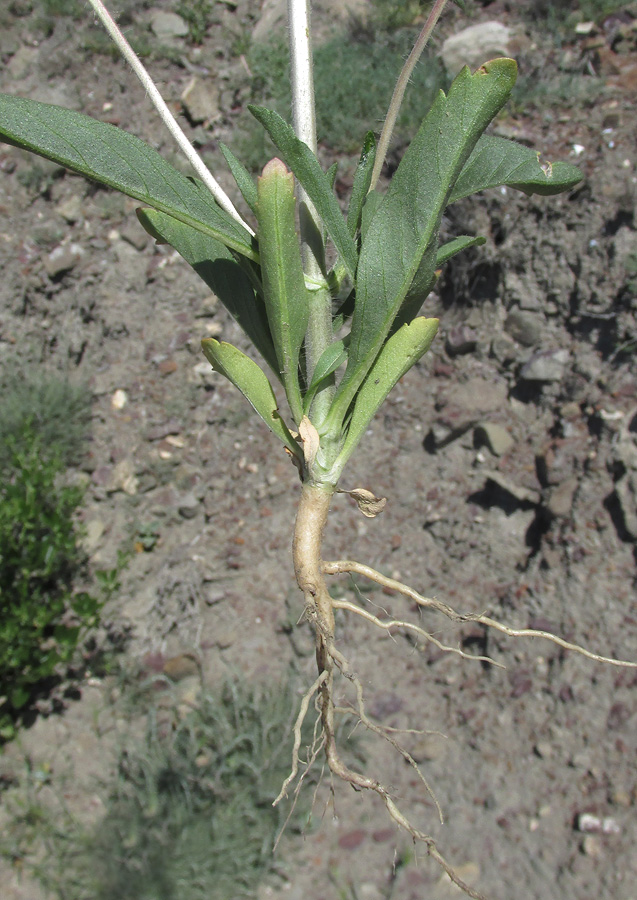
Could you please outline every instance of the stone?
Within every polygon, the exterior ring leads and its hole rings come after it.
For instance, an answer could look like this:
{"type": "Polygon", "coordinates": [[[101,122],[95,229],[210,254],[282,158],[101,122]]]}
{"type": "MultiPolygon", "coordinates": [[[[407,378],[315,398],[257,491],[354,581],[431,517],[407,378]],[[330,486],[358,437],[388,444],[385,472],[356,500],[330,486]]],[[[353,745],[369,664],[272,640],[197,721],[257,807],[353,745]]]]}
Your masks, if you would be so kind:
{"type": "Polygon", "coordinates": [[[105,524],[101,519],[93,518],[85,526],[85,532],[81,542],[83,550],[90,556],[94,553],[98,546],[105,529],[105,524]]]}
{"type": "Polygon", "coordinates": [[[551,490],[547,505],[549,512],[556,518],[564,518],[570,516],[573,504],[574,496],[578,486],[578,478],[572,477],[562,483],[551,490]]]}
{"type": "Polygon", "coordinates": [[[492,482],[519,502],[534,505],[539,505],[540,499],[540,492],[514,483],[497,471],[485,471],[483,473],[488,481],[492,482]]]}
{"type": "Polygon", "coordinates": [[[200,674],[200,666],[199,662],[195,656],[191,654],[185,653],[170,658],[165,661],[162,670],[165,675],[173,681],[177,682],[190,677],[198,677],[200,674]]]}
{"type": "Polygon", "coordinates": [[[48,276],[53,279],[72,270],[83,256],[83,251],[79,244],[73,243],[66,246],[60,245],[44,257],[44,267],[48,276]]]}
{"type": "Polygon", "coordinates": [[[34,72],[35,67],[39,53],[37,48],[22,46],[17,51],[11,58],[5,70],[11,79],[15,81],[20,81],[25,79],[34,72]]]}
{"type": "Polygon", "coordinates": [[[251,36],[253,43],[263,43],[268,42],[271,38],[273,33],[281,33],[282,28],[287,28],[287,0],[264,0],[261,9],[261,14],[259,20],[253,30],[251,36]]]}
{"type": "Polygon", "coordinates": [[[150,27],[154,34],[161,40],[171,40],[175,38],[180,38],[188,35],[188,26],[186,22],[182,17],[175,13],[161,10],[157,10],[151,13],[150,20],[150,27]]]}
{"type": "Polygon", "coordinates": [[[516,341],[526,347],[530,347],[535,346],[541,343],[542,335],[542,323],[537,315],[517,309],[513,309],[508,315],[505,321],[504,326],[505,331],[516,341]]]}
{"type": "Polygon", "coordinates": [[[200,500],[191,491],[181,497],[178,501],[178,513],[185,519],[190,519],[194,518],[202,507],[200,500]]]}
{"type": "Polygon", "coordinates": [[[127,405],[128,401],[128,397],[126,393],[123,389],[117,389],[113,394],[111,398],[111,406],[114,410],[119,411],[123,409],[127,405]]]}
{"type": "Polygon", "coordinates": [[[194,76],[183,91],[181,95],[181,101],[188,117],[195,125],[204,122],[213,122],[222,116],[219,104],[219,90],[214,82],[194,76]]]}
{"type": "Polygon", "coordinates": [[[566,367],[571,359],[568,349],[559,349],[542,351],[532,356],[523,367],[520,374],[521,380],[535,382],[558,382],[563,379],[566,367]]]}
{"type": "Polygon", "coordinates": [[[508,27],[497,21],[490,21],[471,26],[451,36],[444,41],[441,52],[441,56],[445,67],[449,75],[453,77],[459,72],[464,65],[468,65],[472,71],[476,69],[488,60],[498,57],[509,57],[512,53],[511,43],[512,33],[508,27]]]}
{"type": "Polygon", "coordinates": [[[477,426],[475,430],[475,436],[478,442],[487,446],[495,456],[505,455],[513,446],[515,442],[505,427],[496,423],[484,422],[477,426]]]}
{"type": "Polygon", "coordinates": [[[471,352],[475,349],[478,339],[477,333],[472,329],[466,325],[461,325],[451,328],[447,334],[445,343],[446,349],[450,356],[455,356],[471,352]]]}
{"type": "Polygon", "coordinates": [[[616,482],[615,487],[615,496],[618,502],[623,521],[623,525],[627,534],[633,541],[637,541],[637,472],[631,470],[616,482]]]}
{"type": "Polygon", "coordinates": [[[69,224],[73,224],[83,218],[83,207],[81,198],[75,194],[60,203],[57,207],[58,214],[69,224]]]}

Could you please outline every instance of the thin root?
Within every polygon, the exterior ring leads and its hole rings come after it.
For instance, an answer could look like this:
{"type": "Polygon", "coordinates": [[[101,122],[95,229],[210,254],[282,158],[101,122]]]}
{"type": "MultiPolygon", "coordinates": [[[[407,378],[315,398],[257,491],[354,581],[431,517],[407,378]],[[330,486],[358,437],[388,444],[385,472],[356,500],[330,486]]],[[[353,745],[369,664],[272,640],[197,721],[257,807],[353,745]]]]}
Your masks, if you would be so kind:
{"type": "MultiPolygon", "coordinates": [[[[435,609],[455,622],[476,622],[512,637],[535,637],[543,638],[563,648],[580,654],[590,659],[619,667],[637,668],[637,663],[602,656],[563,639],[549,632],[535,629],[514,629],[500,623],[486,615],[480,614],[466,615],[458,613],[446,603],[433,598],[424,597],[408,585],[388,577],[368,566],[352,561],[323,562],[321,571],[325,574],[357,573],[383,586],[407,596],[423,608],[435,609]]],[[[369,616],[364,610],[352,609],[365,617],[369,616]]],[[[333,601],[334,606],[338,609],[338,605],[347,601],[333,601]]],[[[385,626],[379,619],[379,625],[385,626]]]]}
{"type": "Polygon", "coordinates": [[[287,797],[287,788],[295,779],[298,773],[299,759],[299,752],[302,740],[302,727],[308,711],[310,700],[326,680],[328,676],[327,672],[323,671],[303,697],[297,718],[293,729],[294,737],[294,741],[292,755],[292,768],[290,773],[284,781],[278,796],[273,802],[274,807],[285,797],[287,797]]]}
{"type": "Polygon", "coordinates": [[[442,651],[456,654],[465,659],[469,659],[488,663],[500,668],[506,668],[503,664],[497,662],[488,656],[469,654],[457,647],[445,645],[428,632],[416,625],[407,621],[393,619],[384,621],[375,616],[353,602],[342,600],[333,600],[333,609],[344,609],[359,615],[376,626],[391,633],[391,628],[399,628],[414,632],[433,644],[442,651]]]}
{"type": "Polygon", "coordinates": [[[365,709],[362,684],[359,679],[351,669],[348,660],[332,645],[327,648],[330,656],[340,671],[354,686],[357,697],[357,711],[352,711],[359,719],[365,728],[387,740],[413,769],[422,783],[435,804],[441,824],[445,823],[441,806],[436,796],[413,757],[391,736],[388,729],[373,722],[367,715],[365,709]]]}

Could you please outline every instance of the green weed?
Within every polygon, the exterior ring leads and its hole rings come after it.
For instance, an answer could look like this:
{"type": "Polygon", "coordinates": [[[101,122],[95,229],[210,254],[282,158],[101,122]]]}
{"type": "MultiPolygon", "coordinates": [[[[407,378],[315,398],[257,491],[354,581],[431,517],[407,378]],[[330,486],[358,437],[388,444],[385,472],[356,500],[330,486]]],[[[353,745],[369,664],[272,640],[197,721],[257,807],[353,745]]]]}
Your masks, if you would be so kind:
{"type": "Polygon", "coordinates": [[[175,10],[187,23],[189,32],[189,39],[192,44],[198,45],[202,44],[209,26],[213,20],[213,3],[209,0],[183,0],[177,6],[175,10]]]}

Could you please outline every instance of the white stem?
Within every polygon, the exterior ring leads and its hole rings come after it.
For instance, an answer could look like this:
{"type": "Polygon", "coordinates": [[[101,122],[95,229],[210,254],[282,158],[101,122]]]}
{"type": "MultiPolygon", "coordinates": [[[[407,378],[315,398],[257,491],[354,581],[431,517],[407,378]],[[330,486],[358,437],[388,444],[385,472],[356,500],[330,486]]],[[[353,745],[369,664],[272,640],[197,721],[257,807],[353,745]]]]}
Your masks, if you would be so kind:
{"type": "Polygon", "coordinates": [[[191,144],[166,104],[151,77],[120,30],[101,0],[88,0],[110,36],[143,85],[161,118],[200,178],[212,194],[217,203],[253,236],[254,232],[237,211],[230,199],[210,172],[191,144]]]}

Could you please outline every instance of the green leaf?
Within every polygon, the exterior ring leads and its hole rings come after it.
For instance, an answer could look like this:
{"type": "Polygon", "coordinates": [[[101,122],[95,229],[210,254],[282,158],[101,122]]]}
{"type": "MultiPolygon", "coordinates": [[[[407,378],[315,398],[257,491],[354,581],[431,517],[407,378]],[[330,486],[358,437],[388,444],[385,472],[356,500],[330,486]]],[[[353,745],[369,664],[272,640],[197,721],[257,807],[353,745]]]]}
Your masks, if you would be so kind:
{"type": "Polygon", "coordinates": [[[303,460],[303,454],[299,445],[294,439],[279,414],[277,400],[268,378],[258,365],[233,345],[210,338],[202,340],[202,347],[204,354],[214,369],[223,375],[237,387],[270,429],[297,458],[303,460]]]}
{"type": "Polygon", "coordinates": [[[349,207],[347,217],[347,227],[353,238],[361,224],[363,207],[369,190],[376,154],[376,140],[374,134],[370,130],[365,138],[360,158],[354,177],[349,207]]]}
{"type": "Polygon", "coordinates": [[[386,342],[357,394],[345,441],[336,463],[336,468],[339,474],[367,429],[372,419],[387,396],[398,381],[428,350],[436,334],[438,327],[438,319],[420,317],[404,325],[386,342]]]}
{"type": "Polygon", "coordinates": [[[210,193],[197,181],[181,174],[164,160],[162,156],[138,138],[114,126],[67,109],[0,93],[0,138],[8,143],[36,153],[92,180],[117,190],[145,204],[168,214],[212,237],[251,259],[258,261],[258,255],[246,230],[215,203],[210,193]]]}
{"type": "Polygon", "coordinates": [[[435,267],[439,268],[450,259],[457,254],[473,246],[480,246],[486,243],[486,238],[482,236],[470,236],[464,235],[457,237],[438,248],[436,256],[435,267]]]}
{"type": "Polygon", "coordinates": [[[348,367],[335,396],[331,413],[333,426],[344,417],[351,401],[378,354],[409,291],[427,249],[436,243],[442,214],[456,179],[483,131],[508,99],[515,81],[517,70],[514,60],[498,59],[485,64],[473,76],[466,66],[455,79],[447,96],[441,92],[403,158],[380,205],[373,216],[362,244],[356,283],[356,303],[352,323],[348,367]]]}
{"type": "Polygon", "coordinates": [[[273,371],[279,376],[279,369],[263,300],[256,294],[247,274],[224,245],[169,216],[156,210],[146,209],[136,211],[142,226],[156,239],[170,245],[186,260],[221,301],[241,327],[273,371]]]}
{"type": "Polygon", "coordinates": [[[364,243],[370,225],[384,198],[382,194],[374,190],[367,194],[362,208],[361,221],[361,241],[364,243]]]}
{"type": "Polygon", "coordinates": [[[335,372],[338,368],[346,362],[347,358],[347,353],[344,340],[338,340],[329,345],[322,354],[316,365],[313,375],[312,381],[304,397],[304,410],[307,415],[316,392],[325,379],[335,372]]]}
{"type": "Polygon", "coordinates": [[[267,164],[258,180],[258,194],[257,215],[259,226],[259,246],[265,305],[282,380],[295,422],[300,423],[303,411],[299,380],[299,357],[309,318],[309,305],[295,224],[294,178],[279,159],[273,159],[267,164]]]}
{"type": "Polygon", "coordinates": [[[220,141],[219,146],[227,164],[246,203],[254,214],[256,213],[257,197],[257,189],[252,177],[244,165],[237,159],[229,148],[220,141]]]}
{"type": "Polygon", "coordinates": [[[540,153],[513,141],[490,135],[483,134],[463,168],[455,184],[448,201],[450,203],[474,193],[489,188],[506,185],[529,194],[551,195],[569,190],[581,181],[583,176],[580,170],[574,166],[564,162],[544,163],[540,162],[540,153]]]}
{"type": "Polygon", "coordinates": [[[348,229],[328,177],[323,171],[316,157],[304,142],[299,140],[292,129],[276,112],[255,106],[248,106],[250,111],[266,130],[280,153],[284,161],[294,174],[314,204],[332,241],[343,261],[351,278],[354,279],[357,263],[357,249],[348,229]]]}

